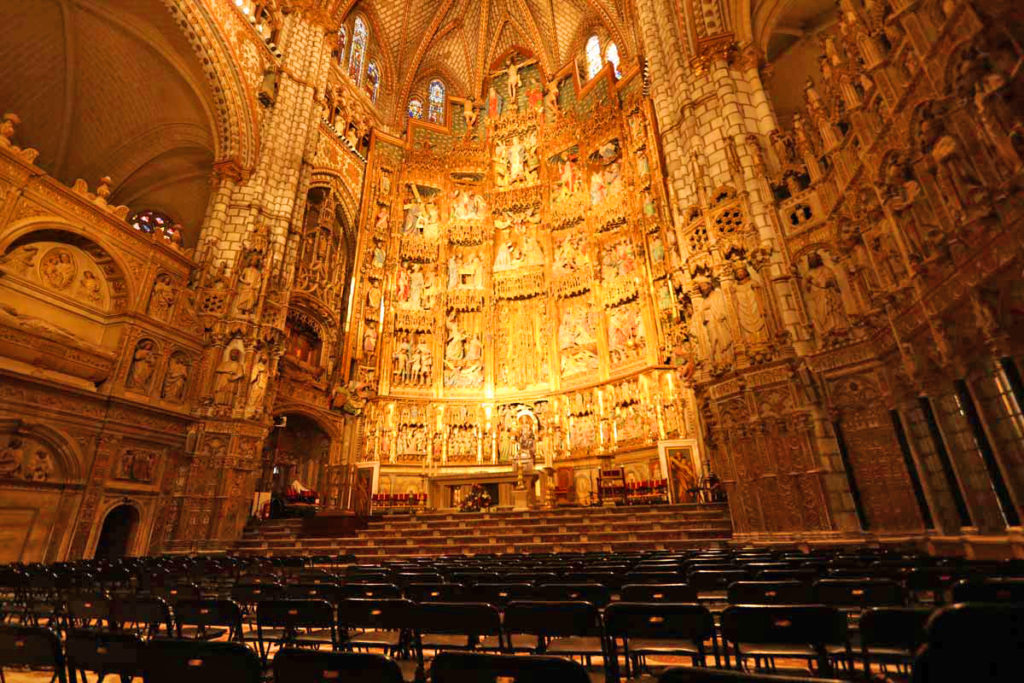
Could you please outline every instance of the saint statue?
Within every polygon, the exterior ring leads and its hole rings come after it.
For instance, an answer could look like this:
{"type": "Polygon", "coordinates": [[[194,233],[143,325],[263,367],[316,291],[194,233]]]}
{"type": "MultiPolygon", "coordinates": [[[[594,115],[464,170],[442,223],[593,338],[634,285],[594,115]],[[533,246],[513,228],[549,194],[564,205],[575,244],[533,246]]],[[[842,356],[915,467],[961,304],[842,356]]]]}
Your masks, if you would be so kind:
{"type": "Polygon", "coordinates": [[[724,295],[720,287],[714,287],[707,276],[697,276],[696,280],[700,296],[695,303],[695,323],[703,329],[703,334],[707,344],[710,359],[713,365],[719,366],[729,363],[731,359],[732,336],[729,326],[727,306],[724,295]]]}
{"type": "Polygon", "coordinates": [[[239,276],[235,306],[237,313],[244,315],[250,315],[257,307],[262,276],[260,269],[260,259],[257,253],[251,251],[246,257],[244,266],[239,276]]]}
{"type": "Polygon", "coordinates": [[[147,388],[150,379],[156,362],[156,353],[154,349],[154,343],[150,340],[142,340],[137,344],[125,384],[126,388],[133,388],[143,390],[147,388]]]}
{"type": "Polygon", "coordinates": [[[246,411],[248,415],[255,415],[262,411],[263,401],[269,378],[268,360],[265,354],[260,353],[257,357],[254,365],[252,371],[246,411]]]}
{"type": "Polygon", "coordinates": [[[808,257],[808,271],[805,277],[805,289],[807,293],[809,313],[815,328],[823,338],[830,335],[847,329],[849,324],[844,303],[838,281],[832,268],[825,264],[820,254],[814,253],[808,257]]]}
{"type": "Polygon", "coordinates": [[[167,400],[174,401],[180,401],[183,397],[189,369],[187,358],[179,354],[175,354],[170,357],[161,390],[161,397],[167,400]]]}
{"type": "Polygon", "coordinates": [[[761,344],[768,342],[768,328],[765,317],[765,312],[762,308],[760,287],[755,283],[746,264],[741,261],[734,265],[735,279],[734,293],[740,329],[745,341],[750,344],[761,344]]]}
{"type": "Polygon", "coordinates": [[[213,391],[215,404],[227,406],[233,402],[238,384],[244,377],[244,369],[241,360],[241,351],[236,348],[230,348],[226,356],[216,368],[213,391]]]}

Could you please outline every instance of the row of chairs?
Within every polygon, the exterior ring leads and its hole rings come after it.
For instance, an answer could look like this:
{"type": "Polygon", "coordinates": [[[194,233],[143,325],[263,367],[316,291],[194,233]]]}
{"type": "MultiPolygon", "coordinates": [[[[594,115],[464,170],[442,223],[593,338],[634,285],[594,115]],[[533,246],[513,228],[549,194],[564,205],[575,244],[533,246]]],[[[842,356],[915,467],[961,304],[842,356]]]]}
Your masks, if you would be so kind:
{"type": "MultiPolygon", "coordinates": [[[[140,675],[146,683],[178,683],[185,678],[191,683],[221,683],[225,680],[241,683],[261,683],[263,670],[271,668],[275,683],[404,683],[401,669],[393,659],[375,654],[327,651],[283,647],[269,664],[241,643],[156,638],[144,643],[136,634],[86,630],[70,630],[63,645],[56,631],[43,627],[0,625],[0,680],[5,666],[53,669],[52,682],[67,683],[88,672],[98,674],[98,683],[111,674],[126,680],[140,675]]],[[[921,646],[913,662],[913,681],[935,683],[971,680],[1024,681],[1024,660],[1018,655],[1024,644],[1024,606],[965,604],[938,609],[928,620],[921,646]]],[[[429,671],[432,683],[477,683],[483,681],[507,680],[540,683],[589,683],[585,668],[567,659],[542,655],[516,656],[487,653],[444,651],[434,656],[429,671]]],[[[733,671],[676,667],[661,673],[660,683],[710,683],[730,681],[805,681],[801,678],[764,678],[733,671]]],[[[782,643],[766,642],[747,650],[751,655],[776,656],[782,643]]],[[[779,621],[779,613],[763,612],[758,618],[779,621]]],[[[418,669],[418,679],[425,680],[425,670],[418,669]]]]}

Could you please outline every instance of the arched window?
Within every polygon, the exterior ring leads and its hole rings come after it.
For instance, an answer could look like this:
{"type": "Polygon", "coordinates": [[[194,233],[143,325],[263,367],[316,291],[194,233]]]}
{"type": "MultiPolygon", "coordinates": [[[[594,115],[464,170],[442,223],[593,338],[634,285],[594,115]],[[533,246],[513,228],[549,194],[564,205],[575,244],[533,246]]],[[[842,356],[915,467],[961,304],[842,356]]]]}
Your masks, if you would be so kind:
{"type": "Polygon", "coordinates": [[[353,28],[351,52],[349,60],[349,76],[358,84],[362,84],[364,60],[368,41],[368,31],[364,21],[359,16],[355,20],[353,28]]]}
{"type": "Polygon", "coordinates": [[[439,80],[434,80],[429,83],[428,91],[429,103],[427,116],[429,121],[435,123],[443,124],[445,120],[445,85],[439,80]]]}
{"type": "Polygon", "coordinates": [[[421,100],[417,98],[411,98],[408,104],[408,117],[415,119],[423,119],[423,105],[421,100]]]}
{"type": "Polygon", "coordinates": [[[614,42],[610,42],[605,49],[605,60],[613,64],[614,72],[616,78],[621,78],[621,74],[619,66],[620,64],[620,58],[617,46],[614,42]]]}
{"type": "Polygon", "coordinates": [[[371,61],[367,66],[365,86],[367,92],[372,102],[376,102],[379,88],[380,76],[378,68],[375,62],[371,61]]]}
{"type": "Polygon", "coordinates": [[[588,40],[585,47],[585,53],[587,72],[587,80],[592,79],[600,70],[602,66],[602,61],[600,40],[597,35],[593,35],[588,40]]]}
{"type": "Polygon", "coordinates": [[[343,25],[339,28],[338,37],[338,62],[340,65],[344,65],[348,38],[347,28],[343,25]]]}

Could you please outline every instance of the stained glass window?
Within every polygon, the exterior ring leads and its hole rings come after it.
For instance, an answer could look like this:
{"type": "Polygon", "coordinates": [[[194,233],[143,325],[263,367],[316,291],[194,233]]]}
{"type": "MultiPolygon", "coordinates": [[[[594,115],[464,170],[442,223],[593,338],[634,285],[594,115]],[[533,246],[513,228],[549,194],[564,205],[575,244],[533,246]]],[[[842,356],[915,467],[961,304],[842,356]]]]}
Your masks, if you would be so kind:
{"type": "Polygon", "coordinates": [[[368,31],[364,21],[359,16],[354,21],[352,40],[351,52],[349,60],[349,75],[357,84],[361,84],[363,76],[363,66],[368,40],[368,31]]]}
{"type": "Polygon", "coordinates": [[[345,60],[345,56],[347,45],[348,36],[346,27],[342,25],[339,30],[338,35],[338,63],[344,66],[345,60]]]}
{"type": "Polygon", "coordinates": [[[371,61],[367,67],[365,87],[371,101],[376,102],[379,88],[380,76],[378,68],[375,62],[371,61]]]}
{"type": "Polygon", "coordinates": [[[607,45],[605,52],[605,60],[612,63],[616,78],[621,78],[620,65],[620,58],[617,46],[613,41],[607,45]]]}
{"type": "Polygon", "coordinates": [[[420,99],[414,98],[408,102],[408,117],[416,119],[423,119],[423,105],[420,99]]]}
{"type": "Polygon", "coordinates": [[[428,114],[428,120],[434,123],[444,124],[445,92],[445,85],[439,80],[435,80],[430,82],[428,90],[429,101],[428,114]]]}
{"type": "Polygon", "coordinates": [[[593,78],[600,70],[602,66],[602,62],[600,41],[597,35],[593,35],[588,40],[585,47],[585,52],[587,72],[587,80],[593,78]]]}
{"type": "Polygon", "coordinates": [[[178,230],[172,218],[166,214],[152,209],[148,209],[138,211],[129,217],[128,221],[135,229],[148,234],[158,234],[169,240],[174,240],[178,230]]]}

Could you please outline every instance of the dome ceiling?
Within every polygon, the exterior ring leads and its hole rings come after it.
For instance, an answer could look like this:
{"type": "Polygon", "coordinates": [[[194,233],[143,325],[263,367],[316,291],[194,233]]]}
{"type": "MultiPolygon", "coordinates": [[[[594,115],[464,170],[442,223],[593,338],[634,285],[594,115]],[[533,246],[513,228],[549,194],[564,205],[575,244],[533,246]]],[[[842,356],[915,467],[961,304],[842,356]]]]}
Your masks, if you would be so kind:
{"type": "Polygon", "coordinates": [[[113,177],[113,201],[135,209],[151,208],[163,211],[182,223],[188,244],[194,241],[205,211],[209,192],[209,178],[215,154],[212,120],[203,71],[186,39],[161,0],[0,0],[0,12],[5,17],[0,29],[0,107],[21,117],[16,142],[40,150],[37,164],[67,184],[83,177],[93,189],[104,174],[113,177]]]}

